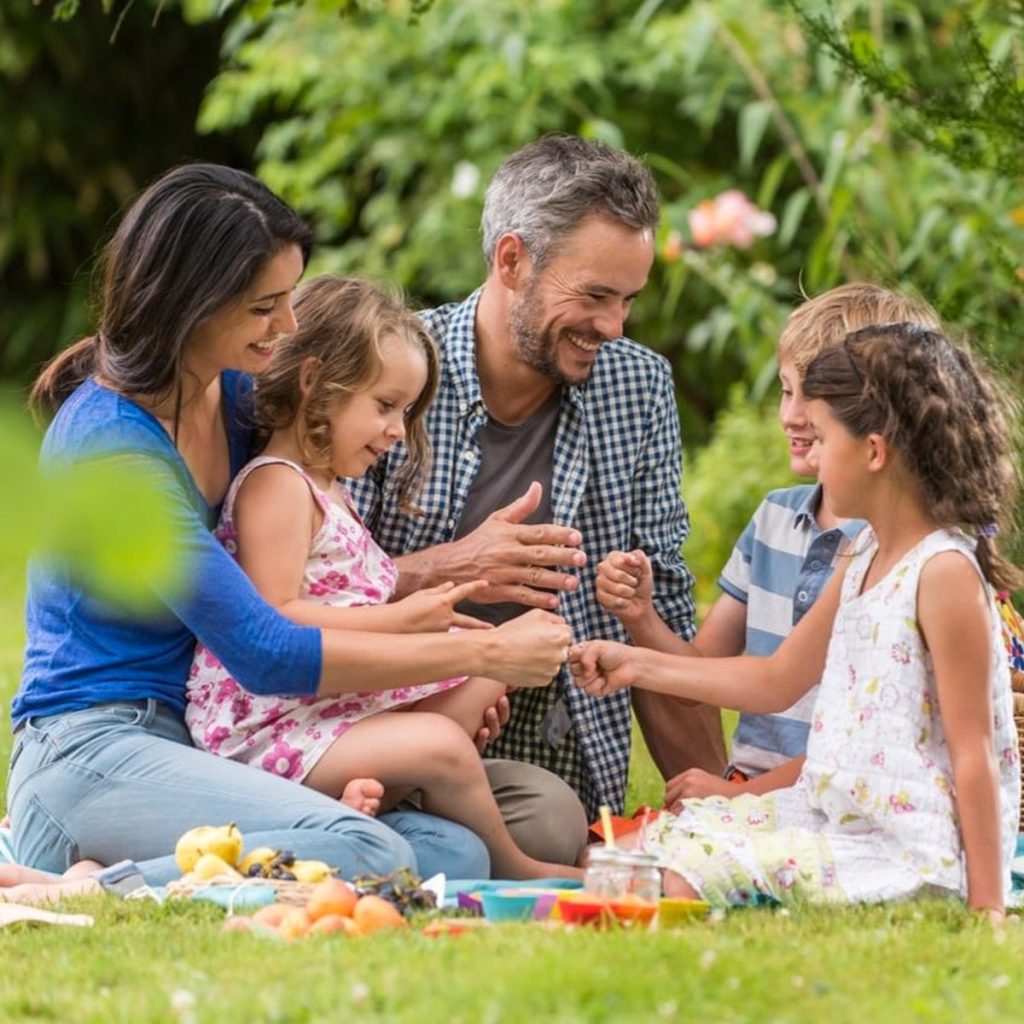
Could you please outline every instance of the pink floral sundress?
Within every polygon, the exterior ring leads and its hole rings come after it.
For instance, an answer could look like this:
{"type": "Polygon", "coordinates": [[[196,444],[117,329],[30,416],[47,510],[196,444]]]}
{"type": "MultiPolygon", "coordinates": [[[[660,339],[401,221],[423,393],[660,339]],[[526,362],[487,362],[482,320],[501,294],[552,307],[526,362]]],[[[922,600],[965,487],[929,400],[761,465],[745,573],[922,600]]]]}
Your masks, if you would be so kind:
{"type": "MultiPolygon", "coordinates": [[[[188,701],[185,718],[196,746],[218,755],[247,763],[296,782],[305,778],[326,750],[354,724],[367,716],[408,705],[462,683],[466,677],[372,692],[357,692],[328,697],[294,698],[258,696],[246,691],[228,672],[214,653],[200,643],[196,649],[187,685],[188,701]]],[[[228,492],[215,536],[233,556],[238,551],[233,512],[238,489],[253,470],[274,463],[286,465],[303,477],[323,515],[323,523],[313,539],[303,575],[300,598],[319,604],[340,607],[388,602],[396,587],[397,571],[394,563],[372,538],[341,485],[341,501],[322,490],[300,466],[285,459],[263,456],[251,460],[239,473],[228,492]]]]}

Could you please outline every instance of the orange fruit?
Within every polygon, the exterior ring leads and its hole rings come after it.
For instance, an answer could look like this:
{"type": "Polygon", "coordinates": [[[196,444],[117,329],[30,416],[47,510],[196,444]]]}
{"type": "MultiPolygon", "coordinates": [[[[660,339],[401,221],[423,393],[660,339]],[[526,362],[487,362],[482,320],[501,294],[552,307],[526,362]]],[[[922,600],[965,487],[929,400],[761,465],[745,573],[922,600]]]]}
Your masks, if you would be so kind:
{"type": "Polygon", "coordinates": [[[309,930],[311,934],[327,934],[340,932],[350,936],[356,936],[361,934],[359,927],[351,917],[338,914],[327,914],[315,920],[309,930]]]}
{"type": "Polygon", "coordinates": [[[277,929],[278,933],[287,940],[299,938],[307,934],[310,929],[312,921],[306,910],[300,907],[292,906],[286,910],[277,929]]]}
{"type": "Polygon", "coordinates": [[[358,898],[354,890],[342,880],[335,878],[329,878],[317,884],[313,889],[307,901],[306,908],[310,916],[314,921],[329,915],[351,916],[358,898]]]}
{"type": "Polygon", "coordinates": [[[251,920],[255,924],[262,925],[274,929],[278,928],[285,913],[291,908],[289,905],[281,903],[275,903],[263,907],[256,911],[251,920]]]}
{"type": "Polygon", "coordinates": [[[371,894],[360,897],[351,915],[363,934],[386,928],[400,928],[407,927],[408,923],[394,905],[381,897],[371,894]]]}

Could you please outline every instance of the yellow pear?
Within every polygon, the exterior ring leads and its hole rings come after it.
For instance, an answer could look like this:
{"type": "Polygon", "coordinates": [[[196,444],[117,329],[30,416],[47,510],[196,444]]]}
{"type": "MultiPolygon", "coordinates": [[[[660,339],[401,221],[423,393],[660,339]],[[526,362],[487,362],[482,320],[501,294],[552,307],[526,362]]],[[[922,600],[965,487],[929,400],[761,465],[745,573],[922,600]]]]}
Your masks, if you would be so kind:
{"type": "Polygon", "coordinates": [[[204,881],[220,877],[231,877],[240,879],[241,877],[234,867],[217,854],[213,853],[204,853],[199,858],[190,873],[193,878],[204,881]]]}
{"type": "Polygon", "coordinates": [[[269,847],[258,847],[246,854],[238,866],[238,868],[242,874],[248,876],[253,866],[258,865],[263,869],[265,875],[271,863],[277,855],[278,851],[269,847]]]}
{"type": "Polygon", "coordinates": [[[236,865],[241,855],[243,844],[243,838],[235,823],[224,826],[199,826],[189,830],[180,837],[175,848],[175,859],[180,870],[184,873],[192,871],[200,857],[207,853],[214,853],[232,867],[236,865]]]}
{"type": "Polygon", "coordinates": [[[299,883],[314,884],[332,876],[332,868],[324,862],[315,860],[296,860],[289,869],[299,883]]]}

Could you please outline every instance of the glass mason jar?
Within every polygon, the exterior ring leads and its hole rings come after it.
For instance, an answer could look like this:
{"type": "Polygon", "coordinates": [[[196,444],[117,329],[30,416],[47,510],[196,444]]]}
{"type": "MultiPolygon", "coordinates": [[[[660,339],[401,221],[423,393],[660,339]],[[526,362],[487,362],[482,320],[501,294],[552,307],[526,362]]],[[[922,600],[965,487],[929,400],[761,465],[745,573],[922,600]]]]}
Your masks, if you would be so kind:
{"type": "Polygon", "coordinates": [[[629,891],[632,871],[631,865],[625,860],[630,852],[614,847],[595,845],[588,848],[583,883],[584,891],[598,897],[607,898],[620,898],[629,891]]]}
{"type": "Polygon", "coordinates": [[[622,859],[624,866],[629,870],[629,879],[627,891],[646,900],[657,901],[661,895],[662,880],[656,857],[652,854],[637,850],[623,851],[622,859]]]}

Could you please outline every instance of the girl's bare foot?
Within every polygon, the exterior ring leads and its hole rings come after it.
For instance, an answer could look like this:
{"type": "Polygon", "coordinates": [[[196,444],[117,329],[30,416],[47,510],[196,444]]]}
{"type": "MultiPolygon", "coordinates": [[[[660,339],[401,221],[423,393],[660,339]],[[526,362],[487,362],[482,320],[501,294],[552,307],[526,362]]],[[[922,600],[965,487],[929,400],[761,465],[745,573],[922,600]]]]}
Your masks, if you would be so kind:
{"type": "Polygon", "coordinates": [[[384,792],[384,787],[379,781],[369,778],[355,778],[346,783],[341,798],[341,802],[366,815],[375,816],[378,812],[384,792]]]}
{"type": "Polygon", "coordinates": [[[7,902],[25,905],[35,905],[55,902],[66,897],[101,894],[103,890],[98,881],[90,877],[70,879],[64,878],[53,879],[49,882],[33,882],[14,885],[0,890],[0,902],[7,902]]]}
{"type": "Polygon", "coordinates": [[[0,865],[0,889],[27,884],[51,885],[64,881],[79,879],[87,877],[89,873],[102,867],[97,861],[83,860],[71,866],[62,876],[20,865],[8,864],[0,865]]]}

